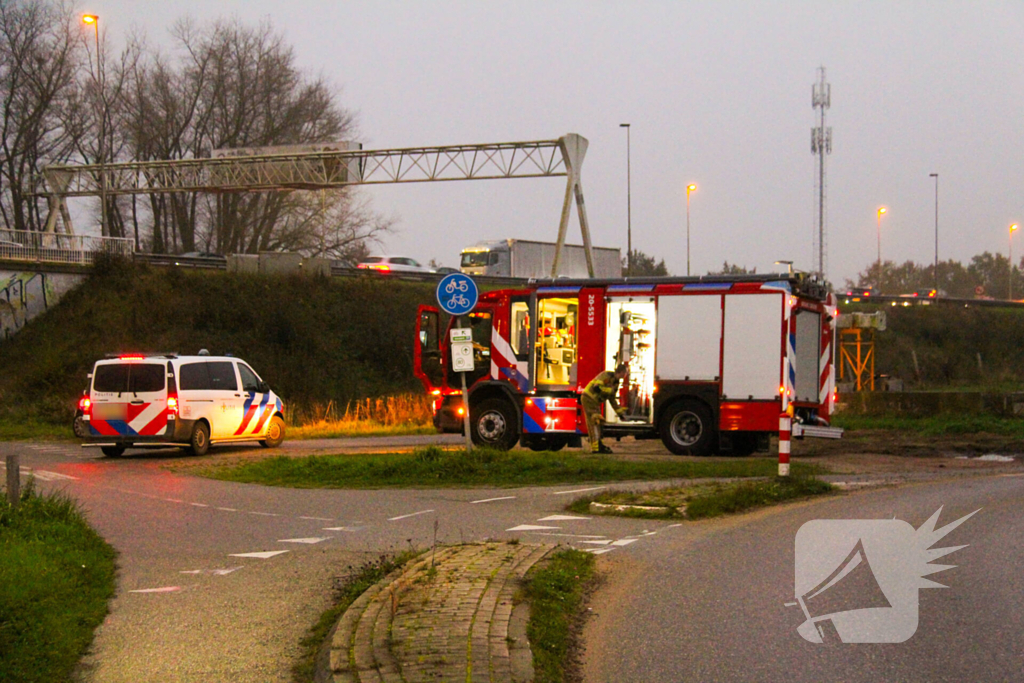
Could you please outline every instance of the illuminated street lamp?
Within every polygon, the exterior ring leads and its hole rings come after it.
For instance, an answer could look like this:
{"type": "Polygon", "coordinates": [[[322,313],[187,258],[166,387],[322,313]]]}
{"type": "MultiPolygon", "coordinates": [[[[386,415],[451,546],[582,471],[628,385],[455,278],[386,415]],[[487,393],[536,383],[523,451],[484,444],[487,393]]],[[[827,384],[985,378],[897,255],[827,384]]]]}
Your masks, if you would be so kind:
{"type": "Polygon", "coordinates": [[[1009,276],[1008,299],[1012,300],[1013,282],[1013,272],[1012,247],[1012,235],[1020,226],[1015,223],[1009,226],[1009,236],[1008,240],[1009,254],[1009,276]]]}
{"type": "MultiPolygon", "coordinates": [[[[108,230],[106,186],[106,175],[103,166],[105,159],[104,151],[105,131],[105,114],[101,109],[98,148],[98,163],[100,167],[101,205],[101,232],[104,237],[108,234],[108,230]]],[[[97,95],[100,96],[101,86],[100,50],[98,29],[99,19],[98,15],[92,14],[83,14],[82,21],[85,25],[90,25],[94,28],[96,51],[96,65],[95,78],[97,89],[97,95]]]]}
{"type": "Polygon", "coordinates": [[[631,170],[630,166],[631,162],[630,135],[631,123],[621,123],[620,128],[626,128],[627,134],[627,277],[632,277],[632,261],[633,253],[631,243],[631,170]]]}
{"type": "Polygon", "coordinates": [[[690,276],[690,198],[690,194],[697,189],[696,185],[691,183],[686,187],[687,229],[687,276],[690,276]]]}
{"type": "Polygon", "coordinates": [[[886,207],[879,207],[877,210],[877,280],[876,285],[881,291],[881,278],[882,274],[881,267],[880,238],[880,223],[882,215],[886,213],[887,211],[886,207]]]}

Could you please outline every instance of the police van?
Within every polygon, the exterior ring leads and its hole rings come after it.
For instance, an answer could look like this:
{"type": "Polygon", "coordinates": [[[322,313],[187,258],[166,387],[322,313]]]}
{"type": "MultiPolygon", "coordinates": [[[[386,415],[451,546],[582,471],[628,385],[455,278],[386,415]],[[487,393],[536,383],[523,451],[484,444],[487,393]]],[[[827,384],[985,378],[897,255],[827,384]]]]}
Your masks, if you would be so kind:
{"type": "Polygon", "coordinates": [[[255,441],[268,448],[278,447],[284,438],[283,402],[245,361],[229,356],[211,356],[204,348],[195,357],[173,354],[121,355],[96,362],[89,377],[89,387],[79,402],[80,415],[75,431],[84,438],[86,446],[99,446],[106,456],[121,456],[126,448],[180,446],[195,455],[204,455],[212,444],[255,441]]]}

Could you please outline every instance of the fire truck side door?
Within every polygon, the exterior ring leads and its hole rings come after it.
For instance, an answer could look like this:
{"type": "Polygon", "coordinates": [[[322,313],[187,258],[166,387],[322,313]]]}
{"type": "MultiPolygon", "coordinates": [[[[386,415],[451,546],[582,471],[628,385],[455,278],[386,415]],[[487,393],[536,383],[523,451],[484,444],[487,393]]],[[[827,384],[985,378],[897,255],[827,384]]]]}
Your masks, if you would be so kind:
{"type": "Polygon", "coordinates": [[[417,339],[414,349],[414,369],[415,373],[425,385],[427,392],[439,387],[443,384],[444,373],[442,363],[440,345],[440,314],[437,308],[431,306],[421,305],[418,310],[416,333],[417,339]]]}

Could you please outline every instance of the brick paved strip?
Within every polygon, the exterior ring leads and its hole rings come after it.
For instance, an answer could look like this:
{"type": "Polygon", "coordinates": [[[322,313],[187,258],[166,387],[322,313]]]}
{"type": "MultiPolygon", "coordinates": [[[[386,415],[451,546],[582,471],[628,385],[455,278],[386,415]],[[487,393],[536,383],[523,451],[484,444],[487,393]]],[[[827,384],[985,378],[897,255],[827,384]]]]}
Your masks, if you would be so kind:
{"type": "Polygon", "coordinates": [[[517,683],[532,675],[532,661],[525,631],[524,609],[514,611],[522,625],[513,624],[513,599],[529,569],[555,548],[549,545],[489,543],[449,547],[428,553],[386,577],[354,601],[339,621],[332,637],[330,667],[318,680],[352,683],[431,683],[442,681],[465,683],[517,683]]]}

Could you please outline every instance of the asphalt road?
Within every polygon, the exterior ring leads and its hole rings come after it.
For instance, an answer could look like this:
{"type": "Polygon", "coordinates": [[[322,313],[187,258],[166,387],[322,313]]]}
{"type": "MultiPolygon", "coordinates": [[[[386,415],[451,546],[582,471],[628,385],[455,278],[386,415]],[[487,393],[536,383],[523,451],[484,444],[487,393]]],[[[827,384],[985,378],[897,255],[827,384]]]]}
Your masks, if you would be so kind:
{"type": "MultiPolygon", "coordinates": [[[[92,651],[83,664],[80,679],[89,683],[205,681],[259,682],[290,680],[290,669],[300,651],[299,640],[327,606],[334,581],[351,567],[385,552],[441,544],[519,537],[525,542],[562,542],[608,556],[650,542],[670,524],[613,518],[589,518],[563,514],[563,508],[579,491],[604,487],[572,486],[520,489],[381,490],[377,491],[298,490],[223,482],[176,474],[163,466],[187,459],[178,451],[130,451],[130,457],[109,459],[70,443],[0,443],[0,456],[17,452],[42,489],[61,489],[80,501],[91,524],[119,551],[118,590],[107,619],[98,630],[92,651]]],[[[291,448],[342,451],[369,445],[387,449],[417,444],[432,437],[400,437],[382,440],[292,442],[291,448]]],[[[206,458],[245,453],[238,449],[214,451],[206,458]]]]}
{"type": "MultiPolygon", "coordinates": [[[[1024,513],[1024,474],[1006,474],[870,490],[732,518],[665,529],[655,543],[633,546],[599,560],[608,580],[592,599],[593,615],[585,630],[585,679],[589,682],[772,681],[1024,681],[1024,513]],[[938,508],[943,507],[936,529],[980,508],[979,512],[932,547],[967,546],[934,562],[956,567],[927,577],[949,588],[920,588],[917,630],[905,643],[810,643],[796,631],[805,618],[800,606],[785,606],[795,601],[796,534],[805,522],[823,519],[905,520],[917,530],[938,508]]],[[[854,604],[861,588],[848,583],[854,604]]],[[[842,595],[841,582],[829,589],[842,595]]],[[[876,553],[875,574],[881,573],[876,553]]]]}

